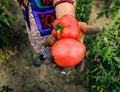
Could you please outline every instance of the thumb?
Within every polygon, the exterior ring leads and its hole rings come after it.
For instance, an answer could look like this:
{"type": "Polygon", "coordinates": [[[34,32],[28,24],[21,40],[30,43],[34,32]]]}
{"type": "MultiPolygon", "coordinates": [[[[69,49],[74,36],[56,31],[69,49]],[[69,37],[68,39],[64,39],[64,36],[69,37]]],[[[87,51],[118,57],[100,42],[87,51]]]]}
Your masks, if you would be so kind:
{"type": "Polygon", "coordinates": [[[84,22],[79,22],[80,28],[82,33],[86,34],[87,35],[91,35],[99,33],[100,31],[99,27],[88,25],[84,22]]]}
{"type": "Polygon", "coordinates": [[[87,23],[83,22],[79,22],[81,33],[81,34],[78,40],[79,41],[83,43],[84,39],[84,36],[87,35],[91,35],[96,34],[100,32],[100,29],[98,27],[94,26],[87,25],[87,23]]]}

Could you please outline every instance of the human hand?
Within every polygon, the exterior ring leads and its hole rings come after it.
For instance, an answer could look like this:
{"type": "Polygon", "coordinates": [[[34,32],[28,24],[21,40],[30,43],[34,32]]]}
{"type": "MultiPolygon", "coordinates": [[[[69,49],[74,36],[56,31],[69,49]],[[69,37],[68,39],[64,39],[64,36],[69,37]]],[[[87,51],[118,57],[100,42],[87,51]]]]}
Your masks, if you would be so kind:
{"type": "MultiPolygon", "coordinates": [[[[78,40],[83,43],[84,43],[84,36],[87,35],[94,35],[100,32],[100,29],[98,27],[94,26],[87,25],[85,22],[79,22],[80,27],[81,31],[81,34],[78,40]]],[[[85,65],[84,58],[80,63],[75,66],[76,70],[81,73],[82,72],[83,72],[85,65]]]]}
{"type": "Polygon", "coordinates": [[[84,36],[87,35],[94,35],[100,32],[100,31],[99,27],[88,25],[84,22],[79,22],[81,33],[81,34],[78,40],[83,43],[84,39],[84,36]]]}
{"type": "MultiPolygon", "coordinates": [[[[83,43],[85,42],[83,42],[84,40],[84,36],[87,35],[93,35],[99,33],[100,29],[97,27],[88,25],[84,22],[79,22],[79,23],[81,34],[78,40],[79,41],[83,43]]],[[[55,38],[51,36],[46,42],[46,45],[44,46],[48,46],[52,47],[57,40],[56,38],[55,40],[55,38]]],[[[75,68],[76,68],[78,72],[83,72],[84,66],[85,66],[84,61],[83,59],[80,63],[75,66],[75,68]]],[[[56,26],[55,24],[54,26],[56,26]]]]}

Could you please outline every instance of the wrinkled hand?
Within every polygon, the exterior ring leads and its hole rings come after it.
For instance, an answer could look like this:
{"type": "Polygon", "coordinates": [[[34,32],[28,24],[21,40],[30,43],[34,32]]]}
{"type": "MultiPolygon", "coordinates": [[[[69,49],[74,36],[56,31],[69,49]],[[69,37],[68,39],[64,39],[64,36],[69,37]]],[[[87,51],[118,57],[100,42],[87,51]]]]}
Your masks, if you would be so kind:
{"type": "Polygon", "coordinates": [[[88,25],[84,22],[79,22],[80,27],[81,31],[81,34],[78,40],[82,42],[83,44],[84,36],[87,35],[93,35],[99,33],[100,29],[97,27],[88,25]]]}
{"type": "MultiPolygon", "coordinates": [[[[100,32],[100,29],[97,27],[88,25],[84,22],[79,22],[80,27],[81,31],[81,35],[78,40],[83,43],[85,42],[83,42],[84,40],[84,36],[87,35],[92,35],[96,34],[100,32]]],[[[84,60],[82,60],[79,64],[75,66],[76,70],[81,73],[82,72],[83,72],[85,65],[84,60]]]]}

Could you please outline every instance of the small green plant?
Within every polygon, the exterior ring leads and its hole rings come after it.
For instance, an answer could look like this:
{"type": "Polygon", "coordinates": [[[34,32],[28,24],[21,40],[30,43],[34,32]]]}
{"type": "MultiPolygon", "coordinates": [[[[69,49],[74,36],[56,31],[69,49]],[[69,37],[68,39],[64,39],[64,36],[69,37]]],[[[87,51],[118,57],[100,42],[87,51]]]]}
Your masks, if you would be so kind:
{"type": "Polygon", "coordinates": [[[10,56],[9,55],[5,55],[1,53],[0,54],[0,62],[3,63],[7,62],[10,58],[10,56]]]}
{"type": "Polygon", "coordinates": [[[1,6],[0,11],[0,29],[5,26],[11,28],[11,19],[7,14],[7,10],[9,6],[9,0],[0,0],[0,8],[1,6]]]}
{"type": "Polygon", "coordinates": [[[103,10],[102,12],[101,10],[100,14],[99,12],[97,17],[99,18],[103,16],[104,14],[107,18],[109,15],[112,15],[117,11],[119,10],[120,0],[101,0],[105,2],[105,6],[103,10]]]}
{"type": "Polygon", "coordinates": [[[77,4],[76,11],[76,16],[78,20],[84,22],[88,22],[90,13],[91,13],[92,4],[94,0],[76,0],[77,4]]]}
{"type": "MultiPolygon", "coordinates": [[[[85,41],[88,51],[87,49],[86,57],[86,61],[89,61],[87,65],[86,72],[86,78],[89,83],[88,89],[89,87],[89,92],[119,92],[120,90],[120,8],[114,8],[118,10],[114,11],[112,11],[112,18],[114,22],[114,24],[112,28],[106,29],[104,28],[98,35],[92,36],[87,36],[85,41]]],[[[106,15],[106,14],[110,14],[111,11],[110,10],[114,10],[110,7],[109,7],[107,8],[108,12],[110,13],[103,13],[106,15]]],[[[113,5],[114,6],[112,7],[117,7],[117,3],[113,5]]],[[[110,5],[113,4],[113,2],[113,0],[111,0],[112,2],[109,3],[110,5]]],[[[115,2],[119,1],[118,0],[114,0],[114,3],[115,2]]],[[[108,25],[109,27],[109,24],[108,25]]]]}
{"type": "MultiPolygon", "coordinates": [[[[88,61],[90,61],[88,67],[86,71],[88,82],[89,80],[89,88],[90,92],[119,92],[120,88],[120,25],[116,23],[118,23],[118,20],[115,24],[112,29],[107,29],[109,30],[103,29],[103,31],[96,37],[98,38],[93,37],[91,40],[89,45],[87,45],[87,47],[89,51],[87,53],[89,54],[86,56],[88,61]]],[[[88,43],[87,41],[86,43],[88,43]]]]}
{"type": "MultiPolygon", "coordinates": [[[[0,11],[0,48],[3,48],[7,46],[15,46],[20,47],[22,43],[25,43],[25,40],[27,43],[26,39],[27,41],[27,33],[26,35],[23,31],[14,29],[13,26],[15,25],[13,21],[15,21],[13,17],[11,17],[8,13],[8,8],[11,7],[13,7],[8,4],[10,3],[9,0],[0,0],[0,8],[1,6],[0,11]]],[[[23,24],[22,27],[25,27],[23,25],[25,24],[23,24]]],[[[11,12],[10,10],[9,12],[11,12]]]]}
{"type": "MultiPolygon", "coordinates": [[[[111,15],[114,22],[114,23],[113,27],[109,26],[111,27],[107,29],[106,28],[102,29],[100,33],[96,35],[90,36],[86,36],[85,41],[86,47],[87,45],[87,50],[85,60],[87,65],[85,70],[84,75],[88,84],[88,91],[91,92],[119,92],[120,90],[120,9],[119,4],[120,6],[120,0],[102,0],[105,1],[105,7],[102,12],[99,13],[97,18],[99,18],[103,16],[104,14],[107,18],[110,14],[111,15]]],[[[91,11],[91,6],[90,6],[94,0],[77,0],[77,10],[76,15],[79,21],[80,20],[86,22],[88,21],[89,17],[88,17],[91,11]],[[91,2],[88,4],[84,3],[86,2],[91,2]]],[[[110,25],[109,23],[108,26],[110,25]]],[[[80,77],[82,76],[78,76],[80,77]]],[[[82,78],[78,78],[80,79],[82,78]]]]}
{"type": "Polygon", "coordinates": [[[7,33],[9,33],[4,31],[8,30],[7,31],[11,29],[12,28],[11,24],[12,20],[10,16],[7,15],[8,1],[9,0],[3,0],[5,1],[1,0],[0,1],[0,8],[1,6],[0,11],[0,40],[1,44],[0,47],[6,46],[9,45],[9,42],[7,38],[7,33]]]}

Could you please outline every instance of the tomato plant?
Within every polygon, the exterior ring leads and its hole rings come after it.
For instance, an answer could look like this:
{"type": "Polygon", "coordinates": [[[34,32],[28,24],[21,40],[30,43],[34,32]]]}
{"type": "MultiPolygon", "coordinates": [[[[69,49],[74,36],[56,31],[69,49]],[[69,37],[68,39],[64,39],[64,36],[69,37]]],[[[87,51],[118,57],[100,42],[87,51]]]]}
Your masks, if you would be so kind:
{"type": "MultiPolygon", "coordinates": [[[[114,24],[111,28],[111,25],[109,29],[103,28],[99,34],[95,36],[87,36],[85,42],[88,49],[86,56],[86,60],[91,62],[86,62],[88,63],[86,71],[86,79],[88,79],[88,83],[89,83],[88,87],[90,92],[119,92],[120,90],[120,24],[120,8],[118,6],[120,3],[118,0],[111,0],[111,3],[110,1],[106,1],[109,6],[111,6],[106,8],[106,12],[102,12],[107,16],[109,16],[109,14],[111,14],[112,7],[117,8],[117,10],[113,11],[112,12],[112,18],[114,22],[114,24]]],[[[110,23],[109,23],[108,26],[112,24],[110,23]]],[[[101,17],[102,19],[102,16],[101,17]]]]}
{"type": "MultiPolygon", "coordinates": [[[[110,23],[107,25],[111,27],[107,29],[105,28],[103,28],[99,34],[91,36],[86,36],[85,41],[85,42],[87,49],[85,60],[86,62],[86,66],[84,74],[84,78],[85,78],[84,80],[88,80],[85,82],[88,82],[87,87],[89,92],[119,92],[120,90],[120,52],[120,9],[119,4],[120,6],[120,0],[101,0],[105,2],[105,6],[103,10],[99,13],[97,18],[102,18],[103,14],[104,15],[107,17],[110,15],[112,18],[114,22],[114,24],[112,27],[110,23]]],[[[76,15],[78,19],[79,20],[87,22],[89,18],[89,16],[91,9],[91,4],[93,3],[88,3],[96,0],[77,0],[77,8],[76,15]]],[[[77,78],[81,79],[82,81],[83,79],[79,78],[82,75],[78,74],[81,75],[77,78]]]]}

